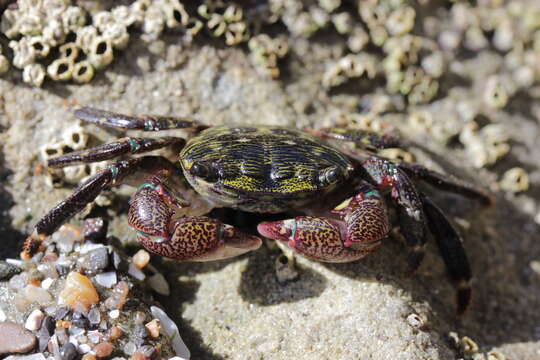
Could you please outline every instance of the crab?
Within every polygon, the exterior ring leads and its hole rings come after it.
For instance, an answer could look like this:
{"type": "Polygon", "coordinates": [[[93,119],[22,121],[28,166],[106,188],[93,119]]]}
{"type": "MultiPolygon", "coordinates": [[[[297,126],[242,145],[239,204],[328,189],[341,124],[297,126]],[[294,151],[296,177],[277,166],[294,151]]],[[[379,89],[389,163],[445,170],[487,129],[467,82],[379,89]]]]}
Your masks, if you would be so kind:
{"type": "Polygon", "coordinates": [[[154,131],[185,129],[192,133],[192,138],[168,137],[154,138],[126,137],[110,143],[49,159],[48,167],[57,167],[108,160],[124,155],[137,154],[173,145],[181,148],[176,164],[161,156],[143,156],[117,161],[85,181],[68,198],[57,205],[38,221],[23,250],[28,255],[37,249],[42,241],[99,195],[104,188],[125,184],[138,187],[130,202],[128,221],[138,240],[149,251],[162,256],[182,261],[206,261],[233,257],[258,248],[262,242],[261,237],[247,233],[206,215],[212,208],[227,207],[255,213],[293,213],[299,216],[259,223],[257,229],[261,236],[281,242],[303,256],[322,262],[351,262],[363,258],[378,248],[392,229],[387,204],[393,204],[408,253],[408,273],[413,274],[424,258],[424,246],[431,232],[436,241],[450,277],[457,289],[457,314],[463,314],[471,299],[471,270],[460,236],[440,209],[414,185],[413,179],[422,180],[444,190],[454,192],[488,205],[493,201],[489,194],[473,186],[418,165],[392,161],[377,154],[378,149],[398,146],[399,140],[394,136],[337,128],[299,130],[273,126],[208,126],[186,118],[145,115],[132,116],[86,107],[74,111],[75,117],[86,122],[108,127],[154,131]]]}

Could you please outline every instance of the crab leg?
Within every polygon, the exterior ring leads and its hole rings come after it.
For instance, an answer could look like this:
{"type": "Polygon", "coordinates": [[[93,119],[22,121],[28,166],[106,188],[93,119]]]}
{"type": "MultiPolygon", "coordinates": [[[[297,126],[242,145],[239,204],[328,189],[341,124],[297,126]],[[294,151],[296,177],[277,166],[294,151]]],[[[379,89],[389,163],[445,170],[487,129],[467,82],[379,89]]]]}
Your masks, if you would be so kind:
{"type": "Polygon", "coordinates": [[[158,131],[170,129],[191,129],[199,131],[209,127],[196,121],[184,118],[178,117],[159,116],[151,115],[131,116],[88,107],[83,107],[76,110],[73,114],[79,119],[91,123],[103,126],[113,127],[127,129],[132,129],[148,131],[158,131]]]}
{"type": "Polygon", "coordinates": [[[28,237],[23,246],[23,253],[30,257],[39,246],[42,240],[49,236],[63,224],[73,216],[82,210],[86,205],[94,200],[106,187],[119,185],[125,183],[133,185],[142,182],[140,176],[146,176],[159,172],[170,175],[179,171],[165,158],[153,156],[146,156],[124,161],[119,161],[102,170],[84,182],[66,199],[53,208],[42,218],[37,223],[32,234],[28,237]]]}
{"type": "Polygon", "coordinates": [[[357,195],[347,200],[335,208],[332,212],[340,215],[341,219],[305,216],[281,221],[267,222],[259,224],[258,230],[261,235],[276,240],[285,241],[290,248],[305,256],[319,261],[332,262],[350,262],[364,257],[380,246],[382,240],[387,234],[390,229],[386,208],[379,192],[371,184],[363,183],[357,195]]]}
{"type": "Polygon", "coordinates": [[[412,165],[412,164],[401,163],[397,166],[406,172],[411,177],[418,178],[435,186],[443,190],[457,193],[469,198],[477,200],[487,207],[495,203],[493,197],[484,191],[475,187],[474,186],[443,174],[439,173],[417,164],[412,165]]]}
{"type": "Polygon", "coordinates": [[[408,272],[412,275],[416,271],[424,257],[424,246],[428,237],[428,232],[426,226],[426,218],[424,213],[423,206],[420,196],[413,183],[403,170],[388,160],[384,160],[376,157],[370,157],[362,163],[363,168],[377,185],[379,189],[383,189],[390,188],[392,197],[396,204],[401,227],[401,232],[406,240],[406,244],[409,250],[408,258],[409,268],[408,272]]]}
{"type": "Polygon", "coordinates": [[[174,137],[150,138],[126,137],[113,142],[78,151],[71,152],[65,155],[56,157],[49,159],[47,165],[51,167],[59,168],[69,166],[85,163],[89,163],[109,160],[122,155],[129,154],[137,154],[161,148],[174,144],[182,146],[186,143],[183,138],[174,137]]]}
{"type": "Polygon", "coordinates": [[[448,275],[457,288],[457,314],[460,315],[465,312],[470,302],[471,294],[471,281],[472,275],[468,259],[460,237],[456,230],[450,223],[443,213],[429,198],[422,194],[422,200],[429,227],[434,236],[442,257],[445,263],[448,275]]]}
{"type": "Polygon", "coordinates": [[[325,128],[321,129],[304,129],[308,132],[315,136],[342,141],[353,142],[365,148],[380,149],[395,147],[399,147],[400,143],[398,138],[391,135],[379,135],[369,131],[338,128],[325,128]]]}

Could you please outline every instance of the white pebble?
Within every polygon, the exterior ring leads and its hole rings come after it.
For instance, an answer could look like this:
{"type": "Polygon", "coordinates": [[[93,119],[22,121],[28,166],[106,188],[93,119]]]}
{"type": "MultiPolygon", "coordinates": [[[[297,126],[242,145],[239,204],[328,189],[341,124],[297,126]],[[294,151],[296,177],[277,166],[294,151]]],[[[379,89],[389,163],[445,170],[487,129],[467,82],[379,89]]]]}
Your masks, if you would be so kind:
{"type": "Polygon", "coordinates": [[[117,319],[119,316],[120,315],[120,311],[117,309],[113,310],[112,309],[109,313],[109,317],[113,319],[117,319]]]}
{"type": "Polygon", "coordinates": [[[80,254],[85,254],[93,250],[100,248],[105,247],[105,245],[98,243],[85,242],[80,248],[79,251],[80,254]]]}
{"type": "Polygon", "coordinates": [[[79,353],[84,354],[85,354],[91,351],[92,349],[90,345],[86,344],[80,344],[78,348],[79,353]]]}
{"type": "Polygon", "coordinates": [[[145,274],[132,263],[129,264],[128,274],[141,281],[145,279],[145,274]]]}
{"type": "Polygon", "coordinates": [[[7,317],[4,311],[0,308],[0,322],[4,322],[7,318],[7,317]]]}
{"type": "Polygon", "coordinates": [[[50,288],[50,286],[54,283],[55,279],[49,278],[45,278],[41,283],[41,287],[46,290],[50,288]]]}
{"type": "Polygon", "coordinates": [[[161,322],[162,326],[163,333],[167,335],[171,339],[173,348],[177,356],[182,359],[190,359],[190,352],[180,336],[179,331],[177,326],[171,318],[161,309],[155,306],[150,306],[151,314],[161,322]]]}
{"type": "Polygon", "coordinates": [[[98,284],[104,287],[111,288],[117,283],[117,275],[115,271],[109,271],[111,272],[100,273],[95,276],[95,279],[98,284]]]}
{"type": "Polygon", "coordinates": [[[34,309],[30,314],[27,319],[25,323],[25,328],[29,330],[34,331],[40,329],[42,321],[45,316],[41,310],[37,309],[34,309]]]}

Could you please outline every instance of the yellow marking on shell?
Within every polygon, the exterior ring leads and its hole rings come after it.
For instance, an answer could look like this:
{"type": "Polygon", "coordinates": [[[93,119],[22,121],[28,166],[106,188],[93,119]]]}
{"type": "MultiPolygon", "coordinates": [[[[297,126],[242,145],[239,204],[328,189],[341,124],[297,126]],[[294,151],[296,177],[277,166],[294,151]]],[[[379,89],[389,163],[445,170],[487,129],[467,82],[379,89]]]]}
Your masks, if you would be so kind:
{"type": "Polygon", "coordinates": [[[297,178],[284,179],[279,181],[279,186],[269,189],[257,179],[246,175],[241,175],[231,179],[223,180],[223,185],[246,191],[263,192],[271,192],[283,194],[317,190],[316,186],[312,184],[308,181],[297,178]]]}

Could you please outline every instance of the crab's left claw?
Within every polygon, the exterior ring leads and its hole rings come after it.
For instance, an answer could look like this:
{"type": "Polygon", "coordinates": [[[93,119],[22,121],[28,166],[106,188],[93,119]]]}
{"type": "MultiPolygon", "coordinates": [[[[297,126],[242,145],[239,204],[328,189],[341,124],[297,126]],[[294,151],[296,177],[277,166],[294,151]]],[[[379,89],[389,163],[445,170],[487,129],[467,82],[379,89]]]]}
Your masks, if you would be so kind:
{"type": "Polygon", "coordinates": [[[268,238],[285,242],[290,248],[307,257],[316,260],[326,262],[349,262],[357,260],[364,257],[381,245],[380,241],[356,244],[353,246],[346,246],[345,242],[347,227],[345,223],[339,220],[328,218],[304,216],[281,221],[265,222],[258,225],[258,232],[262,235],[268,238]]]}
{"type": "Polygon", "coordinates": [[[208,261],[224,259],[234,257],[255,249],[259,248],[262,243],[260,238],[239,231],[232,226],[225,224],[218,220],[212,218],[200,216],[202,217],[190,217],[184,218],[174,221],[170,224],[171,231],[168,237],[156,236],[138,231],[137,237],[144,247],[156,254],[180,261],[208,261]]]}

